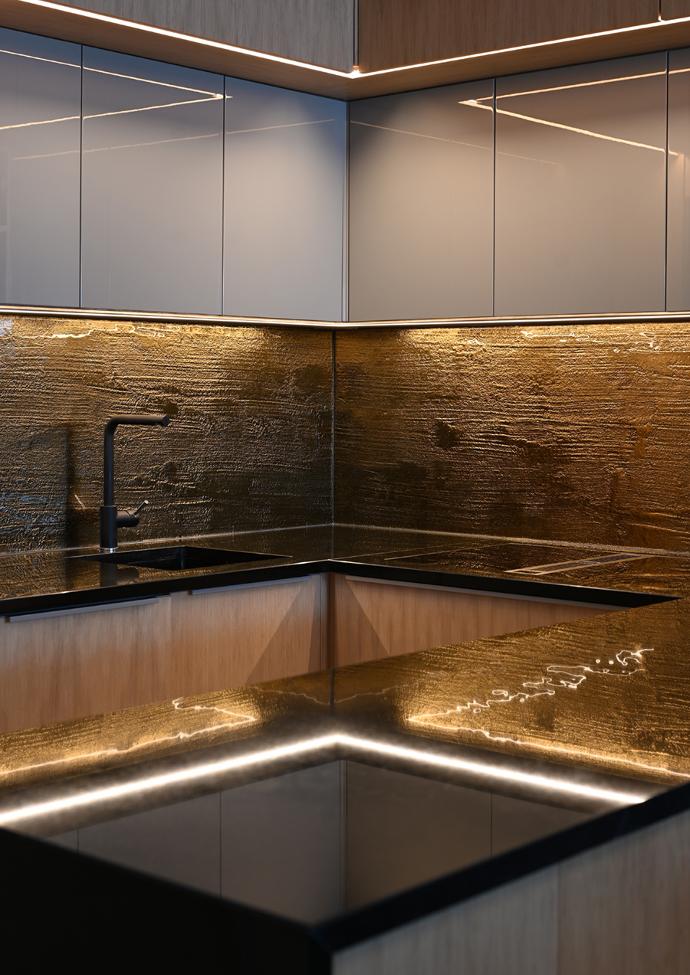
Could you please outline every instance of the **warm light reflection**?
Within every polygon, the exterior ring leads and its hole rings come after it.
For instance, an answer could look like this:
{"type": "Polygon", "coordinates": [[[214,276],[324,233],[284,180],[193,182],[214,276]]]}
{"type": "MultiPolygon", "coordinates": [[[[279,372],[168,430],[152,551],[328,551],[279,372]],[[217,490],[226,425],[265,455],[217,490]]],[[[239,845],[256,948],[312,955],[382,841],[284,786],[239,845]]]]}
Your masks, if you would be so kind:
{"type": "Polygon", "coordinates": [[[67,62],[57,59],[49,58],[32,54],[4,49],[0,49],[0,54],[8,55],[37,61],[75,68],[81,68],[81,64],[78,62],[67,62]]]}
{"type": "Polygon", "coordinates": [[[264,52],[188,34],[152,25],[127,20],[99,12],[77,8],[48,0],[17,0],[21,3],[128,29],[230,53],[235,53],[260,60],[287,65],[313,72],[343,78],[356,77],[360,72],[347,72],[264,52]]]}
{"type": "Polygon", "coordinates": [[[368,128],[380,130],[391,133],[419,138],[430,141],[459,145],[466,147],[486,150],[492,148],[484,144],[485,145],[476,144],[461,140],[427,134],[411,130],[401,129],[379,124],[370,123],[352,119],[350,124],[368,128]]]}
{"type": "Polygon", "coordinates": [[[659,18],[650,22],[523,44],[380,69],[364,72],[356,65],[351,71],[344,71],[250,49],[207,38],[203,38],[156,26],[130,21],[102,13],[73,7],[50,0],[18,0],[20,3],[137,31],[231,53],[235,53],[261,60],[287,65],[317,73],[354,81],[384,75],[394,74],[435,66],[477,61],[487,58],[523,51],[557,47],[594,39],[640,33],[668,27],[690,23],[690,16],[668,19],[659,18]]]}
{"type": "Polygon", "coordinates": [[[325,118],[323,119],[307,120],[298,122],[282,123],[271,125],[240,129],[227,129],[227,135],[247,134],[268,131],[326,124],[335,122],[335,118],[325,118]]]}
{"type": "MultiPolygon", "coordinates": [[[[665,76],[667,70],[624,76],[618,76],[610,78],[564,84],[541,88],[535,88],[496,95],[497,100],[509,98],[527,96],[535,94],[548,94],[554,92],[561,92],[567,90],[593,87],[660,76],[665,76]]],[[[475,100],[479,102],[491,100],[494,96],[483,96],[475,100]]]]}
{"type": "Polygon", "coordinates": [[[214,92],[182,85],[175,83],[161,81],[156,79],[137,76],[84,65],[84,71],[95,73],[132,81],[149,84],[161,87],[171,88],[182,91],[187,91],[191,93],[205,95],[215,99],[223,98],[223,94],[219,92],[214,92]]]}
{"type": "MultiPolygon", "coordinates": [[[[516,689],[494,688],[484,700],[471,699],[449,708],[434,709],[409,716],[406,721],[413,726],[447,733],[462,737],[473,736],[485,739],[493,744],[504,744],[537,750],[545,753],[602,762],[609,766],[621,765],[639,772],[688,779],[690,775],[655,764],[626,753],[620,755],[600,752],[592,748],[583,749],[574,744],[535,740],[527,727],[523,707],[538,698],[555,696],[560,693],[577,691],[588,681],[597,676],[601,677],[627,680],[645,672],[645,655],[653,652],[653,648],[639,647],[619,651],[611,657],[595,659],[594,664],[552,664],[547,666],[543,675],[533,680],[522,681],[516,689]],[[497,727],[487,727],[490,715],[500,711],[497,727]],[[516,734],[509,730],[510,725],[520,729],[516,734]]],[[[539,728],[535,726],[534,733],[538,734],[539,728]]]]}
{"type": "MultiPolygon", "coordinates": [[[[533,123],[590,137],[596,139],[654,151],[666,154],[666,148],[613,136],[587,129],[511,111],[504,109],[496,108],[497,114],[533,123]]],[[[478,99],[471,99],[457,103],[464,106],[473,107],[493,112],[493,106],[481,104],[478,99]]],[[[675,153],[668,153],[674,156],[675,153]]]]}
{"type": "Polygon", "coordinates": [[[188,730],[177,730],[168,734],[154,736],[124,747],[110,746],[83,753],[63,754],[58,758],[35,762],[25,765],[13,765],[4,768],[0,767],[0,778],[15,778],[55,767],[63,767],[66,773],[69,766],[94,764],[114,758],[121,758],[132,755],[140,751],[147,751],[171,743],[186,742],[221,732],[233,731],[257,723],[260,719],[253,715],[217,705],[207,705],[187,703],[182,697],[171,701],[173,710],[179,713],[191,713],[218,716],[218,721],[188,730]]]}
{"type": "Polygon", "coordinates": [[[649,798],[649,794],[585,784],[560,775],[542,774],[494,764],[480,759],[458,757],[342,733],[336,733],[294,741],[290,743],[153,775],[141,777],[109,786],[91,788],[55,799],[23,804],[0,811],[0,826],[7,827],[29,820],[109,802],[135,795],[154,792],[171,786],[199,781],[225,773],[273,763],[321,751],[330,751],[342,747],[366,754],[401,760],[432,768],[468,773],[494,781],[524,786],[547,792],[623,805],[640,803],[649,798]]]}
{"type": "Polygon", "coordinates": [[[89,120],[139,113],[171,108],[205,103],[216,100],[215,96],[212,98],[207,97],[196,99],[189,99],[167,103],[152,105],[141,106],[141,107],[89,114],[83,116],[84,121],[89,120]]]}
{"type": "Polygon", "coordinates": [[[104,112],[64,117],[3,125],[0,125],[0,131],[27,128],[52,124],[69,121],[90,120],[126,115],[198,104],[216,100],[223,96],[214,96],[195,99],[188,99],[172,102],[104,112]]]}

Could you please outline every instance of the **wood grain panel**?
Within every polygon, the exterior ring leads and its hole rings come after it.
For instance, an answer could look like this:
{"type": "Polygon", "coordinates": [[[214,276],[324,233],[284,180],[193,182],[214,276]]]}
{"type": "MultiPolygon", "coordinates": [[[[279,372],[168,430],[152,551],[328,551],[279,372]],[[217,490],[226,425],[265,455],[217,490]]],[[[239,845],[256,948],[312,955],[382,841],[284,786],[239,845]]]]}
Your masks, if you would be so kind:
{"type": "Polygon", "coordinates": [[[0,733],[56,723],[191,695],[307,673],[324,667],[323,621],[326,581],[319,576],[286,582],[242,587],[201,594],[180,593],[135,605],[116,605],[102,610],[0,622],[0,733]]]}
{"type": "Polygon", "coordinates": [[[690,926],[687,922],[690,912],[690,816],[687,812],[563,863],[559,869],[559,952],[558,975],[647,975],[652,972],[662,972],[666,975],[686,975],[690,953],[690,926]]]}
{"type": "Polygon", "coordinates": [[[606,607],[595,607],[551,601],[492,596],[423,586],[384,583],[379,581],[335,575],[332,582],[330,610],[332,618],[331,653],[336,666],[345,666],[369,660],[519,631],[585,617],[606,611],[606,607]]]}
{"type": "MultiPolygon", "coordinates": [[[[173,38],[81,17],[65,11],[31,6],[18,0],[4,0],[0,6],[0,25],[252,80],[338,98],[353,99],[584,62],[679,47],[690,43],[690,24],[656,24],[656,4],[653,18],[654,28],[586,37],[582,40],[546,43],[539,47],[513,49],[497,55],[482,53],[467,60],[452,60],[413,69],[351,77],[332,68],[317,70],[208,46],[186,35],[173,38]]],[[[339,12],[325,19],[328,26],[322,32],[320,15],[305,31],[307,47],[303,48],[301,30],[289,31],[279,16],[283,10],[297,11],[296,22],[303,26],[312,7],[317,14],[325,6],[315,0],[291,0],[273,5],[267,0],[257,5],[245,0],[235,8],[240,11],[239,26],[246,31],[247,42],[274,44],[285,54],[282,31],[297,39],[306,59],[312,57],[310,43],[320,56],[336,59],[335,55],[320,53],[340,49],[340,33],[350,16],[341,14],[338,0],[328,0],[339,12]],[[267,13],[271,6],[277,13],[273,21],[267,13]]],[[[536,0],[540,9],[546,9],[543,23],[560,25],[574,17],[576,23],[609,23],[610,2],[625,22],[626,10],[647,10],[649,0],[635,0],[631,5],[622,0],[609,0],[602,6],[590,0],[585,4],[546,4],[547,0],[536,0]]],[[[221,11],[218,0],[211,4],[195,4],[186,0],[184,7],[190,24],[203,31],[206,17],[213,24],[233,17],[232,11],[221,11]]],[[[142,22],[141,5],[133,0],[93,0],[104,8],[137,10],[133,15],[142,22]]],[[[521,23],[520,5],[506,0],[494,0],[492,10],[500,3],[521,23]]],[[[489,52],[496,48],[494,29],[501,31],[500,25],[485,26],[482,31],[490,37],[489,52]]],[[[164,3],[172,10],[173,0],[148,0],[154,10],[164,3]]],[[[432,51],[439,46],[438,34],[431,33],[432,51]]],[[[416,13],[412,0],[405,0],[406,10],[416,13]]],[[[457,57],[456,38],[449,49],[451,56],[457,57]]],[[[392,11],[394,0],[388,0],[382,10],[392,11]]],[[[349,67],[352,45],[342,65],[349,67]]],[[[427,35],[424,25],[416,32],[427,35]]],[[[181,5],[174,4],[177,17],[181,5]]],[[[413,28],[417,30],[417,18],[413,18],[413,28]]]]}
{"type": "Polygon", "coordinates": [[[660,11],[661,17],[668,19],[684,17],[690,15],[690,0],[660,0],[660,11]]]}
{"type": "Polygon", "coordinates": [[[690,328],[684,324],[650,325],[640,323],[616,325],[349,332],[337,336],[335,521],[550,539],[682,549],[690,548],[690,418],[687,408],[687,386],[690,375],[690,328]]]}
{"type": "Polygon", "coordinates": [[[167,652],[170,629],[170,599],[166,598],[98,611],[9,622],[0,619],[2,654],[0,662],[0,732],[5,732],[60,722],[149,703],[166,697],[159,664],[167,652]]]}
{"type": "Polygon", "coordinates": [[[326,580],[319,575],[277,584],[244,586],[215,592],[174,594],[171,598],[171,644],[164,665],[169,694],[173,696],[205,693],[224,688],[275,680],[323,669],[325,662],[322,627],[326,611],[326,580]]]}
{"type": "Polygon", "coordinates": [[[101,502],[103,423],[113,413],[168,412],[173,420],[166,430],[119,430],[116,448],[116,496],[123,507],[151,501],[137,530],[123,532],[120,541],[267,528],[330,521],[331,411],[331,337],[327,331],[273,329],[17,317],[3,320],[0,330],[0,454],[3,460],[0,482],[0,549],[65,546],[97,543],[98,508],[101,502]]]}
{"type": "Polygon", "coordinates": [[[365,0],[359,0],[359,59],[362,70],[368,71],[562,38],[655,21],[658,15],[658,0],[583,0],[577,3],[555,3],[551,0],[465,0],[461,3],[450,0],[365,0]]]}
{"type": "Polygon", "coordinates": [[[685,812],[511,884],[340,953],[333,967],[336,975],[476,975],[492,972],[514,975],[647,975],[651,972],[680,975],[687,972],[690,947],[690,869],[690,814],[685,812]]]}
{"type": "Polygon", "coordinates": [[[66,5],[91,10],[127,20],[151,25],[294,59],[349,71],[353,63],[354,23],[354,0],[230,0],[135,0],[65,0],[66,5]]]}
{"type": "Polygon", "coordinates": [[[337,954],[333,968],[335,975],[471,975],[555,975],[557,962],[557,879],[554,871],[545,871],[525,881],[502,888],[452,909],[442,911],[337,954]]]}
{"type": "MultiPolygon", "coordinates": [[[[178,36],[170,37],[150,31],[133,29],[127,24],[110,23],[75,15],[72,11],[32,6],[20,0],[2,0],[0,7],[0,25],[124,53],[202,69],[227,75],[334,97],[347,97],[348,76],[331,68],[316,71],[314,67],[259,58],[254,55],[212,46],[183,33],[178,36]]],[[[205,3],[187,3],[189,11],[203,13],[207,7],[205,3]]],[[[305,10],[312,8],[311,0],[294,0],[294,4],[305,10]]],[[[351,57],[352,41],[350,37],[347,59],[351,57]]],[[[251,0],[242,6],[247,10],[251,10],[251,0]]],[[[266,30],[271,33],[265,22],[266,30]]]]}

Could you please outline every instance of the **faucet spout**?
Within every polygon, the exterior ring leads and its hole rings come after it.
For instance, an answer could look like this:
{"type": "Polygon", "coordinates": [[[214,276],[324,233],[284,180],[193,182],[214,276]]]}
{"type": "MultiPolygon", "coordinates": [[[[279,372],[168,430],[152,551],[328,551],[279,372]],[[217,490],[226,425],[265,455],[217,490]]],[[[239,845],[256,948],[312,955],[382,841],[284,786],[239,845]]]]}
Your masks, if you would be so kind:
{"type": "Polygon", "coordinates": [[[117,527],[135,527],[139,522],[139,513],[149,502],[145,502],[135,510],[118,511],[115,501],[114,493],[114,443],[115,433],[119,425],[154,426],[168,426],[171,418],[166,414],[123,414],[114,416],[106,422],[104,432],[103,475],[103,502],[100,509],[100,546],[102,550],[113,551],[117,548],[117,527]]]}

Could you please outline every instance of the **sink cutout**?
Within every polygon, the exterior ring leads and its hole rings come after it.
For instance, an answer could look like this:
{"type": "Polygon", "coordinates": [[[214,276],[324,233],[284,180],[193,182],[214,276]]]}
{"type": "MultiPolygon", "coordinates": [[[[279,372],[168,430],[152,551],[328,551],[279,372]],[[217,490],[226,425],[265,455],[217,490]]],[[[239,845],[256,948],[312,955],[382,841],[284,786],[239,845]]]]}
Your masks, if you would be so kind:
{"type": "Polygon", "coordinates": [[[241,563],[280,559],[287,557],[266,553],[260,553],[191,546],[173,546],[147,549],[130,550],[86,556],[89,560],[105,563],[155,569],[168,572],[219,566],[231,566],[241,563]]]}

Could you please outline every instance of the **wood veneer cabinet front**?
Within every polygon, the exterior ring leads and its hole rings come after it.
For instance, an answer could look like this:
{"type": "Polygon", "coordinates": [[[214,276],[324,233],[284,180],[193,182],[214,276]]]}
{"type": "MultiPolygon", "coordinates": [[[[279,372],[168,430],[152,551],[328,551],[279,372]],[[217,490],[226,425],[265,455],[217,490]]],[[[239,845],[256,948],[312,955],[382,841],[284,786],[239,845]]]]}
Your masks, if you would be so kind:
{"type": "Polygon", "coordinates": [[[613,608],[556,601],[488,594],[346,576],[333,575],[331,580],[330,603],[330,655],[336,667],[424,649],[525,630],[595,615],[613,608]]]}
{"type": "Polygon", "coordinates": [[[0,733],[64,721],[212,690],[290,676],[322,668],[325,655],[322,623],[324,582],[319,575],[300,579],[194,594],[184,592],[165,597],[58,615],[52,613],[0,622],[0,733]]]}
{"type": "Polygon", "coordinates": [[[669,19],[678,18],[690,15],[690,0],[660,0],[660,14],[663,19],[669,19]]]}
{"type": "Polygon", "coordinates": [[[690,925],[686,924],[690,908],[690,813],[684,812],[506,885],[365,942],[338,955],[333,970],[336,975],[484,975],[488,972],[515,975],[636,975],[686,975],[690,950],[690,925]]]}
{"type": "Polygon", "coordinates": [[[222,688],[284,678],[322,669],[325,665],[326,579],[316,574],[306,578],[279,582],[177,594],[171,596],[171,655],[166,676],[172,687],[195,685],[194,693],[208,692],[222,688]]]}
{"type": "MultiPolygon", "coordinates": [[[[422,62],[587,34],[656,21],[659,13],[658,0],[580,0],[576,3],[543,0],[424,0],[359,0],[359,66],[366,71],[422,62]]],[[[665,0],[669,4],[681,4],[687,0],[665,0]]]]}
{"type": "Polygon", "coordinates": [[[354,30],[354,0],[86,0],[66,0],[66,4],[135,22],[163,27],[171,30],[346,71],[352,69],[354,30]]]}

